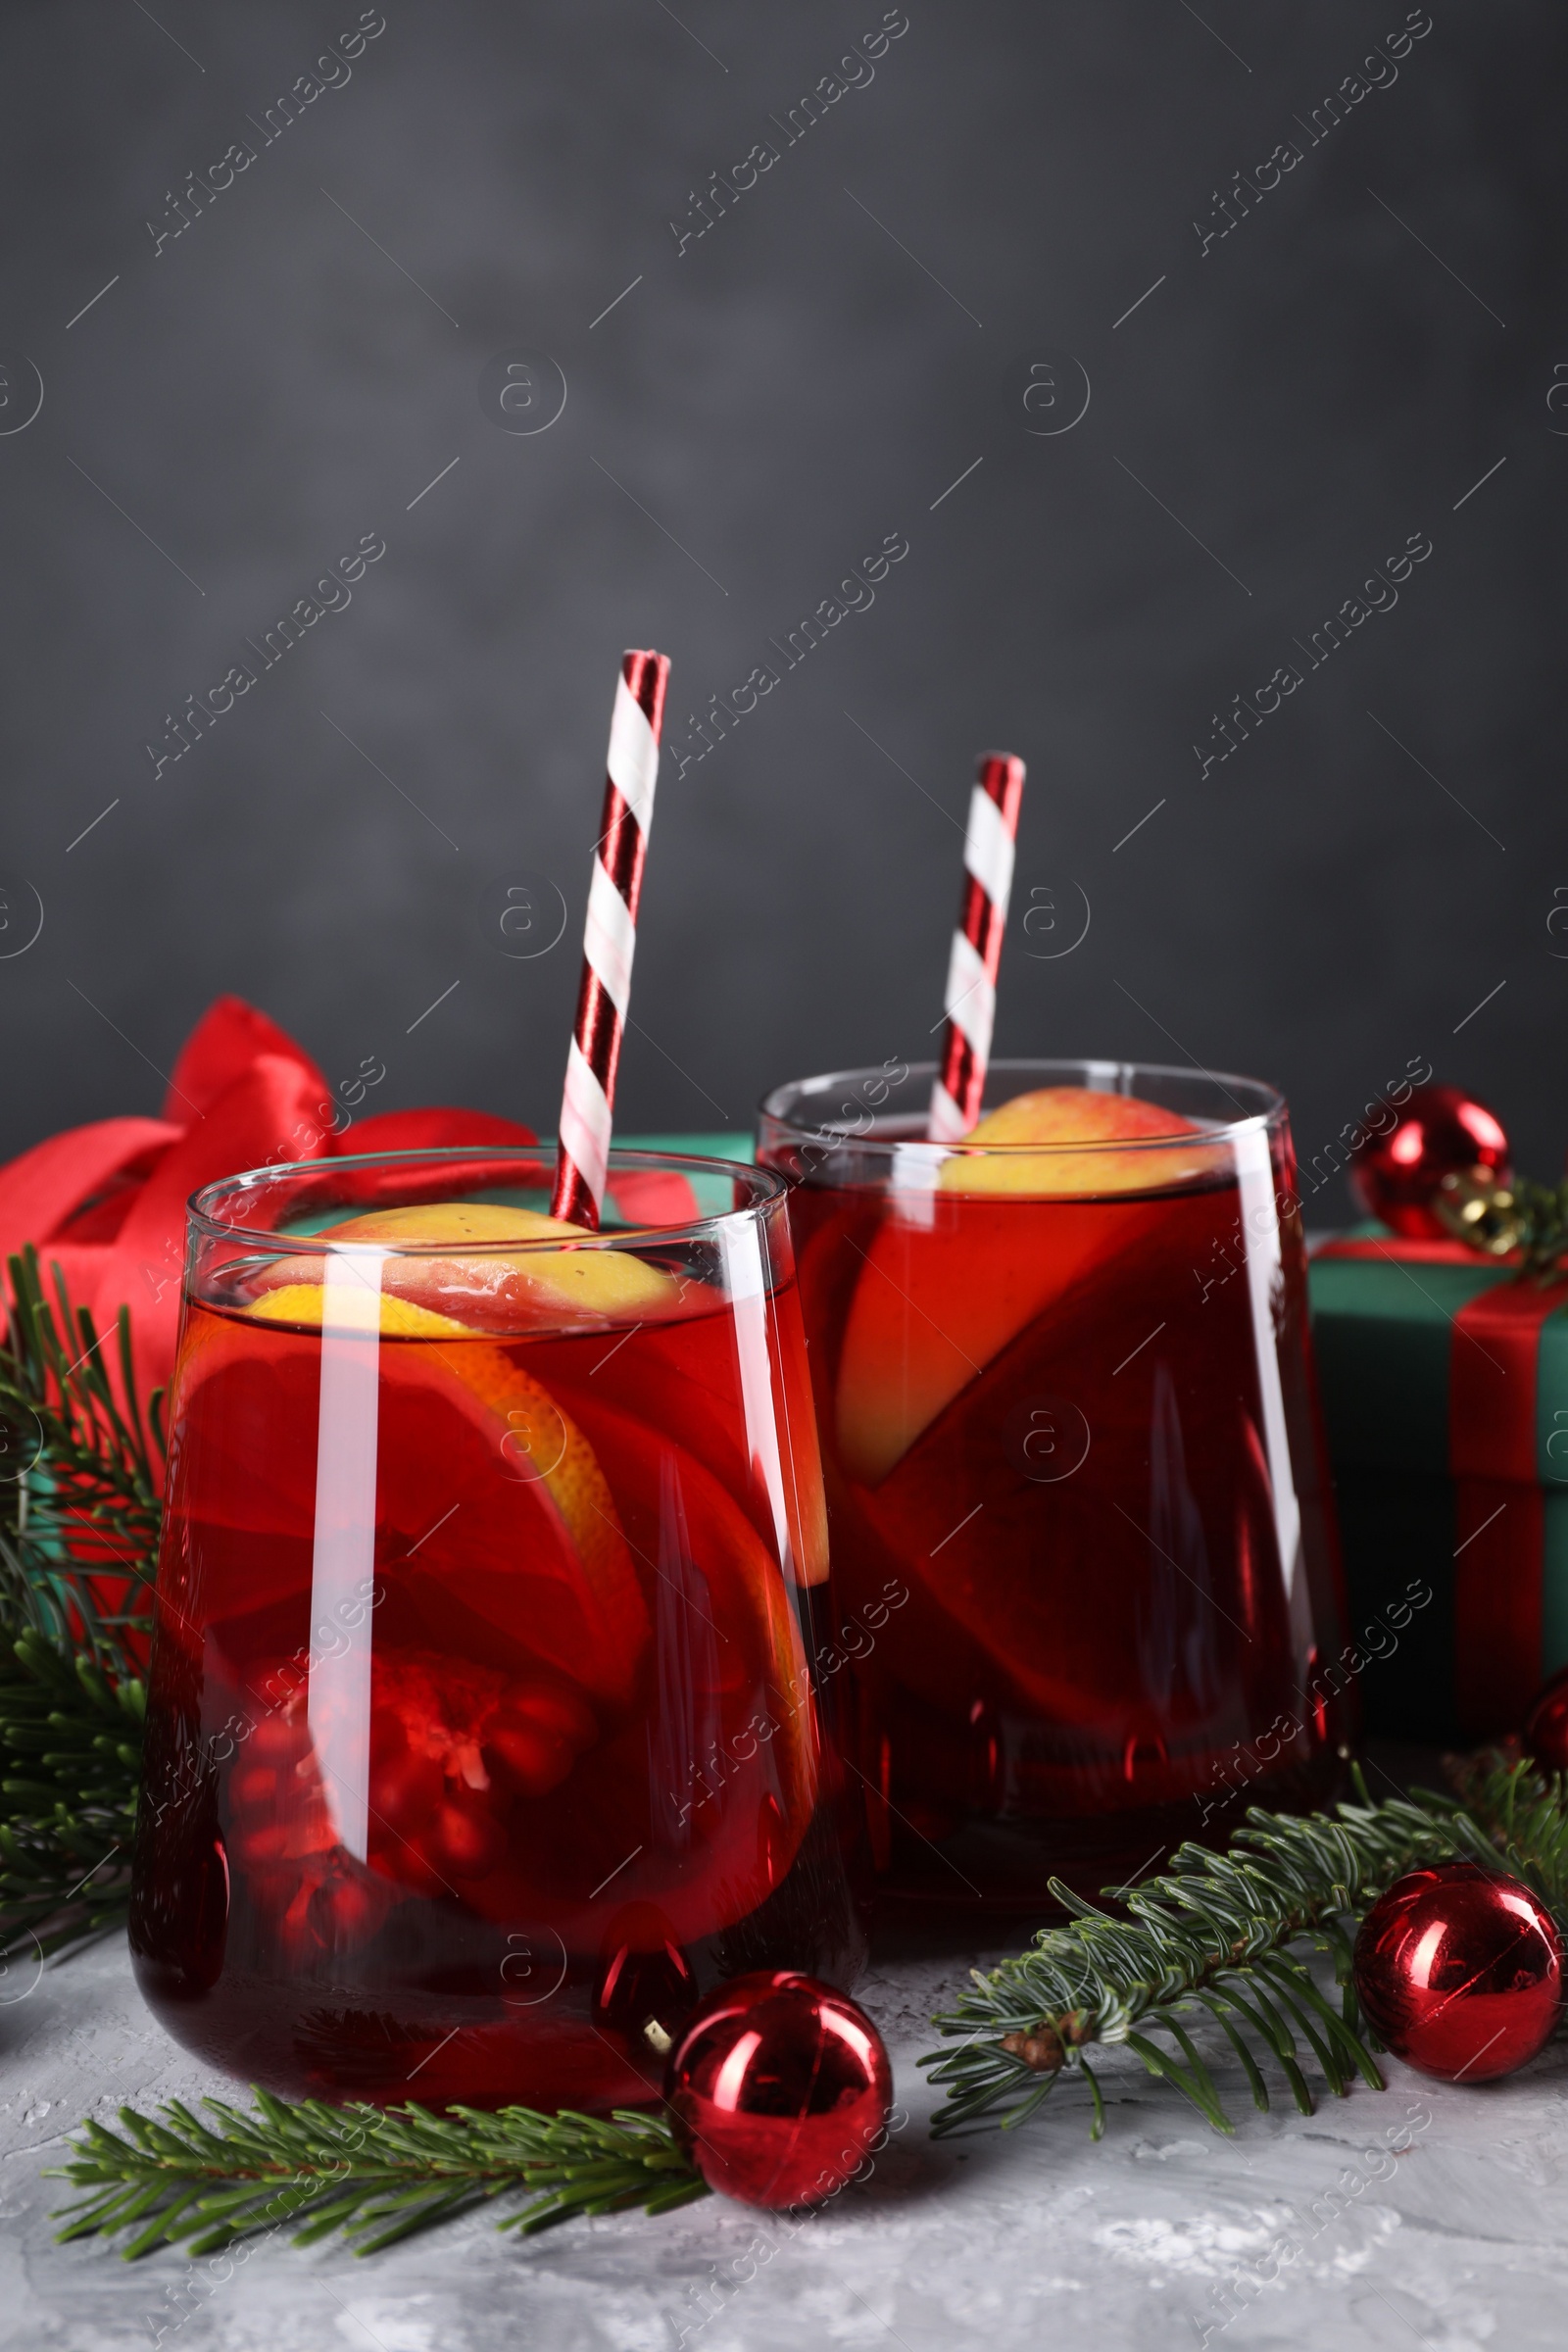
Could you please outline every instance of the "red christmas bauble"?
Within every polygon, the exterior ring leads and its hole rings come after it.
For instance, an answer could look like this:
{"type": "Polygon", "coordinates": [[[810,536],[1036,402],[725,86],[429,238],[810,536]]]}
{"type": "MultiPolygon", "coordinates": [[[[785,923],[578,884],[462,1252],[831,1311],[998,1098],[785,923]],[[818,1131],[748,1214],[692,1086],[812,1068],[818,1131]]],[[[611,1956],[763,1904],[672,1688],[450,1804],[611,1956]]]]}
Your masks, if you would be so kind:
{"type": "Polygon", "coordinates": [[[717,1988],[697,2007],[669,2055],[665,2093],[682,2143],[711,2188],[750,2204],[776,2210],[818,2202],[844,2185],[883,2134],[891,2107],[892,2076],[886,2049],[871,2020],[848,1997],[822,1982],[796,1973],[767,1971],[742,1976],[717,1988]]]}
{"type": "Polygon", "coordinates": [[[1356,1936],[1353,1960],[1354,1987],[1367,2020],[1391,2052],[1420,2072],[1447,2081],[1483,2082],[1513,2073],[1541,2050],[1558,2023],[1563,1984],[1563,1948],[1550,1911],[1524,1883],[1467,1860],[1410,1872],[1387,1890],[1367,1915],[1356,1936]]]}
{"type": "Polygon", "coordinates": [[[1432,1207],[1445,1175],[1480,1168],[1503,1182],[1509,1175],[1509,1145],[1503,1129],[1492,1112],[1452,1086],[1431,1085],[1414,1089],[1388,1131],[1368,1137],[1353,1153],[1348,1176],[1352,1191],[1365,1210],[1406,1238],[1450,1239],[1432,1207]]]}
{"type": "Polygon", "coordinates": [[[1538,1692],[1525,1719],[1522,1734],[1523,1746],[1537,1767],[1545,1774],[1568,1773],[1568,1667],[1551,1677],[1538,1692]]]}

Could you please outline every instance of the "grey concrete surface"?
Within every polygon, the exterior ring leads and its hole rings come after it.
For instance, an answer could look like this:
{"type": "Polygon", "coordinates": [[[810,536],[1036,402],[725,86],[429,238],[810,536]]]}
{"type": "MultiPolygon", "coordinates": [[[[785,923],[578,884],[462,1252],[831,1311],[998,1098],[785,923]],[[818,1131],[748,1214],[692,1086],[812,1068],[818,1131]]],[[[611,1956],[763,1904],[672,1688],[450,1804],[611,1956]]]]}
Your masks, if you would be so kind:
{"type": "Polygon", "coordinates": [[[667,2218],[614,2217],[517,2242],[480,2216],[369,2260],[273,2242],[233,2273],[167,2251],[131,2267],[95,2242],[56,2247],[48,2215],[66,2186],[39,2177],[82,2115],[226,2089],[168,2041],[140,2004],[119,1940],[49,1971],[29,1995],[0,2009],[0,2343],[46,2352],[125,2352],[157,2342],[181,2352],[1031,2352],[1057,2344],[1129,2352],[1222,2344],[1227,2352],[1498,2352],[1560,2344],[1568,2257],[1561,2216],[1568,2166],[1568,2048],[1560,2044],[1513,2081],[1476,2090],[1436,2085],[1391,2064],[1389,2091],[1325,2100],[1314,2117],[1251,2110],[1235,2065],[1217,2067],[1239,2128],[1233,2140],[1214,2136],[1178,2095],[1123,2056],[1105,2063],[1109,2125],[1094,2145],[1082,2087],[1064,2089],[1021,2134],[933,2146],[924,2130],[932,2099],[913,2062],[931,2044],[926,2021],[964,1974],[952,1959],[882,1964],[859,1989],[890,2042],[904,2122],[866,2183],[804,2222],[710,2200],[667,2218]]]}

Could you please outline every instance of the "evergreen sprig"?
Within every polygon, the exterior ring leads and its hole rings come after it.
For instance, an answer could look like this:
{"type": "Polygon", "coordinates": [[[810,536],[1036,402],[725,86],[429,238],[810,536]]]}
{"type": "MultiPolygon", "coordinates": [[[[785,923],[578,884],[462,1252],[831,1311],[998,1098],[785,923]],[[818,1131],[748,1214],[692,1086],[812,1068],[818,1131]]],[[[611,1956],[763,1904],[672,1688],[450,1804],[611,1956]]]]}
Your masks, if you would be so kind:
{"type": "Polygon", "coordinates": [[[940,2137],[988,2118],[1008,2130],[1028,2121],[1067,2070],[1080,2072],[1090,2087],[1096,2138],[1103,2129],[1103,2096],[1085,2053],[1092,2045],[1124,2045],[1188,2097],[1217,2132],[1232,2131],[1211,2075],[1186,2027],[1208,2017],[1216,2021],[1242,2063],[1256,2107],[1270,2104],[1263,2068],[1275,2063],[1302,2112],[1313,2111],[1302,2058],[1342,2096],[1355,2076],[1383,2088],[1350,1984],[1351,1928],[1379,1892],[1407,1870],[1472,1852],[1502,1859],[1547,1893],[1544,1873],[1560,1891],[1568,1866],[1568,1824],[1561,1798],[1523,1768],[1499,1763],[1473,1773],[1473,1813],[1456,1800],[1431,1794],[1374,1804],[1367,1797],[1304,1819],[1251,1809],[1223,1855],[1184,1843],[1165,1873],[1125,1894],[1125,1919],[1086,1903],[1055,1880],[1051,1892],[1073,1916],[1072,1925],[1041,1931],[1032,1948],[986,1974],[934,2025],[963,2046],[921,2059],[950,2093],[932,2128],[940,2137]],[[1304,1955],[1328,1952],[1342,1995],[1336,2007],[1319,1988],[1304,1955]]]}
{"type": "Polygon", "coordinates": [[[361,2103],[336,2108],[315,2100],[289,2102],[257,2090],[251,2112],[205,2099],[216,2129],[175,2101],[150,2119],[127,2107],[119,2111],[124,2136],[91,2121],[72,2143],[73,2161],[51,2173],[95,2193],[62,2214],[61,2239],[134,2231],[122,2254],[132,2260],[165,2243],[181,2244],[192,2257],[217,2251],[242,2238],[291,2228],[294,2244],[309,2245],[340,2232],[362,2256],[504,2195],[521,2192],[530,2200],[497,2226],[528,2234],[566,2220],[640,2207],[656,2215],[710,2193],[663,2119],[625,2110],[606,2119],[511,2107],[489,2114],[459,2105],[439,2114],[414,2104],[387,2111],[361,2103]]]}
{"type": "Polygon", "coordinates": [[[74,1308],[56,1267],[56,1304],[46,1300],[34,1250],[10,1260],[11,1289],[0,1359],[0,1954],[43,1954],[120,1925],[125,1912],[145,1701],[142,1674],[161,1512],[149,1435],[163,1452],[161,1398],[156,1394],[143,1420],[131,1359],[128,1313],[122,1307],[115,1332],[123,1410],[103,1365],[104,1344],[87,1309],[74,1308]]]}
{"type": "Polygon", "coordinates": [[[165,1452],[161,1391],[154,1393],[144,1419],[132,1362],[128,1308],[120,1307],[113,1332],[99,1333],[89,1309],[73,1306],[58,1264],[53,1269],[55,1302],[46,1298],[36,1251],[30,1245],[8,1261],[11,1293],[0,1358],[0,1423],[5,1429],[9,1528],[37,1557],[152,1582],[161,1524],[160,1482],[149,1440],[165,1452]],[[118,1401],[102,1357],[113,1336],[125,1408],[118,1401]]]}
{"type": "Polygon", "coordinates": [[[40,1956],[117,1926],[124,1919],[141,1752],[145,1687],[132,1675],[114,1683],[84,1654],[72,1656],[30,1628],[0,1653],[0,1744],[6,1777],[0,1781],[0,1948],[9,1953],[37,1944],[40,1956]]]}

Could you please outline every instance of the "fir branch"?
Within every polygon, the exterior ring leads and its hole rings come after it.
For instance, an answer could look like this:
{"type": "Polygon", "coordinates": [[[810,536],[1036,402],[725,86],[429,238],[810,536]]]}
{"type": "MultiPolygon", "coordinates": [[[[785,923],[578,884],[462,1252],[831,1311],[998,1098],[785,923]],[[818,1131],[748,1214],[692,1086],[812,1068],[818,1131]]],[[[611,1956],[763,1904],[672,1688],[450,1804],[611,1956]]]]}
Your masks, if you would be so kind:
{"type": "Polygon", "coordinates": [[[11,1291],[0,1356],[0,1414],[12,1463],[32,1465],[7,1487],[6,1532],[39,1558],[113,1573],[116,1568],[151,1586],[162,1515],[158,1480],[148,1440],[147,1423],[163,1454],[162,1392],[155,1393],[144,1421],[132,1364],[128,1308],[120,1307],[113,1336],[125,1408],[121,1408],[103,1359],[111,1333],[99,1334],[89,1309],[72,1306],[59,1266],[53,1268],[56,1303],[45,1298],[36,1250],[30,1246],[8,1261],[11,1291]]]}
{"type": "MultiPolygon", "coordinates": [[[[0,1488],[0,1957],[22,1948],[46,1953],[116,1927],[124,1917],[145,1705],[142,1677],[161,1508],[147,1429],[137,1397],[125,1309],[116,1323],[122,1409],[103,1365],[103,1345],[87,1310],[74,1309],[56,1267],[56,1306],[46,1301],[33,1250],[10,1261],[12,1291],[0,1351],[0,1420],[10,1477],[0,1488]],[[111,1607],[107,1596],[128,1584],[128,1598],[111,1607]]],[[[160,1451],[163,1429],[155,1396],[148,1417],[160,1451]]]]}
{"type": "Polygon", "coordinates": [[[290,2228],[295,2244],[310,2245],[339,2232],[363,2256],[503,2195],[522,2192],[530,2200],[497,2226],[528,2234],[565,2220],[640,2207],[656,2215],[710,2193],[663,2119],[623,2110],[605,2120],[514,2107],[487,2114],[459,2105],[439,2114],[413,2104],[388,2111],[359,2103],[337,2109],[316,2100],[289,2102],[258,2090],[250,2112],[208,2098],[216,2129],[173,2101],[150,2119],[127,2107],[119,2111],[123,2136],[89,2121],[71,2143],[73,2161],[52,2173],[93,2192],[80,2205],[62,2210],[60,2239],[133,2231],[122,2250],[127,2261],[169,2242],[198,2257],[249,2236],[290,2228]]]}
{"type": "MultiPolygon", "coordinates": [[[[1185,2095],[1217,2132],[1232,2131],[1211,2077],[1178,2015],[1205,2012],[1218,2022],[1243,2062],[1256,2107],[1267,2109],[1266,2065],[1278,2066],[1302,2112],[1312,2112],[1302,2044],[1333,2092],[1345,2096],[1354,2076],[1383,2088],[1370,2047],[1358,2029],[1343,1919],[1358,1917],[1382,1889],[1409,1869],[1476,1849],[1497,1859],[1497,1842],[1453,1800],[1424,1793],[1415,1801],[1341,1803],[1333,1813],[1300,1818],[1251,1809],[1222,1856],[1188,1842],[1173,1855],[1168,1872],[1125,1895],[1126,1919],[1087,1904],[1055,1880],[1051,1892],[1074,1916],[1073,1925],[1041,1931],[1030,1950],[990,1972],[933,2024],[963,2046],[921,2059],[950,2094],[932,2127],[941,2137],[987,2118],[1013,2129],[1033,2116],[1064,2071],[1086,2074],[1095,2103],[1094,2136],[1102,2130],[1102,2100],[1084,2054],[1094,2044],[1124,2044],[1185,2095]],[[1337,2008],[1320,1991],[1303,1955],[1312,1948],[1330,1953],[1343,1995],[1337,2008]],[[1150,2038],[1152,2031],[1169,2035],[1174,2051],[1150,2038]]],[[[1550,1798],[1558,1854],[1568,1874],[1568,1820],[1550,1798]]],[[[1523,1825],[1534,1854],[1545,1855],[1549,1841],[1542,1819],[1523,1825]]],[[[1499,1785],[1490,1798],[1497,1818],[1508,1797],[1499,1785]]]]}
{"type": "Polygon", "coordinates": [[[37,1944],[40,1956],[107,1932],[125,1918],[146,1692],[140,1679],[128,1675],[113,1685],[90,1659],[30,1629],[0,1654],[0,1938],[6,1953],[37,1944]]]}

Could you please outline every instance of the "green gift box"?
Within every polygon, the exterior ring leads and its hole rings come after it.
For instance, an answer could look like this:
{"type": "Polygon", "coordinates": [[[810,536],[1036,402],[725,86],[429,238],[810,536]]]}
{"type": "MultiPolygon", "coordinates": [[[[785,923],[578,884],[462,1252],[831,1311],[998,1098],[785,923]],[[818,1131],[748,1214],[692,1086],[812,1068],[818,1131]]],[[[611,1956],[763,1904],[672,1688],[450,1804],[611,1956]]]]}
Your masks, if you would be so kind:
{"type": "Polygon", "coordinates": [[[1368,1730],[1427,1740],[1485,1738],[1517,1729],[1542,1680],[1568,1662],[1568,1281],[1544,1286],[1457,1242],[1411,1242],[1370,1227],[1318,1250],[1308,1271],[1314,1343],[1340,1523],[1353,1634],[1363,1660],[1363,1703],[1368,1730]]]}

